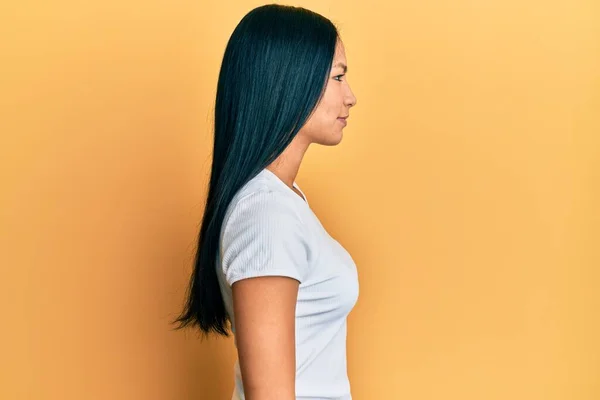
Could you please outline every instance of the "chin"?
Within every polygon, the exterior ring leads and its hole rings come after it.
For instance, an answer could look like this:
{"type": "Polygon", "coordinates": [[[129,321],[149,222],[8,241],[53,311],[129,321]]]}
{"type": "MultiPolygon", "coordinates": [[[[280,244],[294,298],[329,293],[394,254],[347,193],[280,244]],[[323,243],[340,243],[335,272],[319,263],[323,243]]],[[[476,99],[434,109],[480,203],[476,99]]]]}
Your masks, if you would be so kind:
{"type": "Polygon", "coordinates": [[[340,131],[339,133],[330,136],[321,144],[328,146],[335,146],[337,145],[342,141],[343,137],[343,132],[340,131]]]}

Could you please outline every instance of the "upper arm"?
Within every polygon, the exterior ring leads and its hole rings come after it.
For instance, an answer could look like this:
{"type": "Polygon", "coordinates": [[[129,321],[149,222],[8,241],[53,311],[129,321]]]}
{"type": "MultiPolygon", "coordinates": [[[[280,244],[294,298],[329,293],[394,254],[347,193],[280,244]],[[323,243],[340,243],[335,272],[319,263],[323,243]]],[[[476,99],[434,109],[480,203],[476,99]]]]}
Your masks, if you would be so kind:
{"type": "Polygon", "coordinates": [[[295,378],[296,374],[295,345],[295,311],[299,282],[293,278],[278,276],[263,276],[238,281],[232,285],[237,347],[245,397],[248,400],[295,400],[295,378]]]}

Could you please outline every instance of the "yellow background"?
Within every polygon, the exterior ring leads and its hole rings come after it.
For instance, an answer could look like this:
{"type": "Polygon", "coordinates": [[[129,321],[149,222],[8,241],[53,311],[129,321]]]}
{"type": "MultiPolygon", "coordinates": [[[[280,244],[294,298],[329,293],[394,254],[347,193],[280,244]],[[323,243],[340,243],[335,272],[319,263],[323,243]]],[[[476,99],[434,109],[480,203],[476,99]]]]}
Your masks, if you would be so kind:
{"type": "MultiPolygon", "coordinates": [[[[339,25],[346,48],[350,82],[358,99],[339,147],[311,147],[297,180],[323,224],[352,254],[359,268],[360,298],[349,320],[348,349],[349,374],[355,400],[388,399],[569,399],[600,399],[600,212],[600,3],[594,0],[549,1],[489,0],[347,2],[314,0],[292,3],[320,12],[339,25]]],[[[0,5],[0,180],[0,248],[1,284],[0,399],[161,399],[230,399],[235,351],[231,339],[200,342],[194,332],[170,332],[168,323],[179,311],[187,284],[210,166],[213,110],[218,70],[228,37],[246,12],[263,3],[252,1],[70,1],[38,2],[13,0],[0,5]]]]}

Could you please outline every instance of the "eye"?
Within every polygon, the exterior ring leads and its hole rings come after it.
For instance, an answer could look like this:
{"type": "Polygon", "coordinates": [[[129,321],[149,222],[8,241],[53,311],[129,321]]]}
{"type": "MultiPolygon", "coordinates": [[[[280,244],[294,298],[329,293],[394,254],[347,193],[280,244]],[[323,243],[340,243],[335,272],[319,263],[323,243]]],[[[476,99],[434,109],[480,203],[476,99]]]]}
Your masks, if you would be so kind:
{"type": "MultiPolygon", "coordinates": [[[[346,74],[340,74],[342,75],[338,75],[333,78],[335,79],[340,78],[344,76],[346,74]]],[[[341,80],[337,80],[340,81],[341,83],[341,80]]]]}

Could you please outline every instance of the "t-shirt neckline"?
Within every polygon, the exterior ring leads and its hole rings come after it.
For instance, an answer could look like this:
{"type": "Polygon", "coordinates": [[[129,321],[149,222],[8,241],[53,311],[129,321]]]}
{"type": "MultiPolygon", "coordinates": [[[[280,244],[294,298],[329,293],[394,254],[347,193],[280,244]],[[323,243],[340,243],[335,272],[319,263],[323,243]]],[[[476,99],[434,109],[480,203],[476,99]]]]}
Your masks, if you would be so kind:
{"type": "MultiPolygon", "coordinates": [[[[284,182],[275,174],[271,171],[266,168],[262,170],[264,172],[271,177],[286,189],[290,191],[294,194],[294,196],[298,197],[298,194],[296,193],[284,182]]],[[[305,194],[304,193],[300,188],[296,182],[294,180],[293,185],[302,195],[303,200],[308,206],[308,201],[305,194]]]]}

